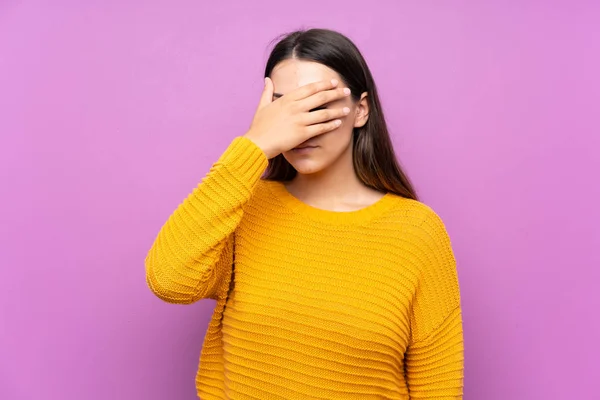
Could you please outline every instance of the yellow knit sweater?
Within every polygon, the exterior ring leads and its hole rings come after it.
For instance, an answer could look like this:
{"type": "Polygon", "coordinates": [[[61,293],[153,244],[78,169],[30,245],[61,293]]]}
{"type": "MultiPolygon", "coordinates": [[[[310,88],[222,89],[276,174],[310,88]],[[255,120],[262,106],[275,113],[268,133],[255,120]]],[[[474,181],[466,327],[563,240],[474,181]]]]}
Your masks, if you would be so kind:
{"type": "Polygon", "coordinates": [[[216,299],[216,305],[204,339],[196,381],[198,394],[202,400],[227,399],[462,399],[463,377],[463,336],[459,289],[455,261],[448,236],[441,220],[431,209],[419,202],[387,194],[375,203],[357,211],[339,212],[315,208],[292,196],[282,183],[260,179],[268,163],[265,153],[246,137],[236,137],[202,181],[171,215],[160,231],[145,261],[148,286],[159,298],[172,303],[191,303],[204,298],[216,299]]]}

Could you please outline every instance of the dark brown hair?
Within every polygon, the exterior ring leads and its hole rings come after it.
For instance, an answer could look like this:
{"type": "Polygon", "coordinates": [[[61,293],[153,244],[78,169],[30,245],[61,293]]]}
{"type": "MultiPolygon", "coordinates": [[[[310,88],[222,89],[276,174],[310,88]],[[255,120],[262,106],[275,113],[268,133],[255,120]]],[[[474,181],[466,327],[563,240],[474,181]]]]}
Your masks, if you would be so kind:
{"type": "MultiPolygon", "coordinates": [[[[334,70],[351,90],[353,99],[357,102],[363,92],[368,92],[367,99],[369,106],[369,118],[364,126],[353,130],[353,162],[355,172],[360,180],[367,186],[382,192],[391,192],[406,198],[417,199],[416,193],[408,178],[399,165],[389,135],[373,77],[361,53],[351,40],[342,34],[328,29],[312,29],[297,31],[280,36],[267,61],[265,71],[265,77],[269,76],[276,65],[284,60],[292,58],[320,63],[334,70]]],[[[279,181],[288,181],[294,178],[297,172],[281,153],[270,160],[263,179],[279,181]]]]}

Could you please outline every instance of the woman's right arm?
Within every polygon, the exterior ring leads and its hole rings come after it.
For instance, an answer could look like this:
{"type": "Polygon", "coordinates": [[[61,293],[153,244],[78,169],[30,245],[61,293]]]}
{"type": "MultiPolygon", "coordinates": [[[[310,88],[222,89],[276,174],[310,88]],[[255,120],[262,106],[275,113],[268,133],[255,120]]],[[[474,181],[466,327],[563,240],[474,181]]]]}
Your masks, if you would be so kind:
{"type": "Polygon", "coordinates": [[[233,257],[233,234],[243,215],[243,207],[250,198],[255,185],[260,179],[268,163],[267,157],[262,150],[246,137],[236,137],[201,182],[176,209],[170,216],[159,232],[145,260],[147,283],[154,294],[167,302],[188,304],[204,298],[217,298],[231,272],[233,257]]]}
{"type": "Polygon", "coordinates": [[[302,86],[273,102],[273,82],[267,77],[258,108],[249,130],[245,135],[234,140],[198,186],[177,208],[162,227],[145,260],[147,282],[152,291],[160,298],[168,302],[189,304],[203,298],[216,298],[227,289],[232,270],[233,254],[233,234],[243,216],[243,207],[249,200],[253,190],[267,166],[269,159],[300,144],[314,136],[332,131],[342,123],[339,118],[347,115],[350,110],[341,108],[315,111],[310,110],[330,102],[349,96],[349,89],[337,88],[338,81],[317,82],[302,86]]]}

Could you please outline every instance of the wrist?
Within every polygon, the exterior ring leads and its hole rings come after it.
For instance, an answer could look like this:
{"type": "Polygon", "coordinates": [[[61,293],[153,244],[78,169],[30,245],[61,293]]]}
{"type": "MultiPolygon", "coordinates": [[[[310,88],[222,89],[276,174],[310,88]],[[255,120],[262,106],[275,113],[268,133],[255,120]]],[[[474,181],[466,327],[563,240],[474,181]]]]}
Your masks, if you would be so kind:
{"type": "Polygon", "coordinates": [[[277,154],[273,154],[273,152],[269,147],[264,144],[250,131],[249,131],[243,136],[246,138],[252,142],[253,142],[255,146],[259,148],[265,155],[268,159],[274,158],[273,157],[277,154]]]}

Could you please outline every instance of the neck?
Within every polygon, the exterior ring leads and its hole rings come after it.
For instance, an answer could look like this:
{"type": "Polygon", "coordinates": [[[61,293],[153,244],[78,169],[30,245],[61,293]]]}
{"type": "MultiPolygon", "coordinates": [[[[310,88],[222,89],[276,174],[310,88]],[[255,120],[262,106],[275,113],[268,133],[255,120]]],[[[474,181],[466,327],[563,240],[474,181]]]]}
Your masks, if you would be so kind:
{"type": "Polygon", "coordinates": [[[337,203],[350,201],[354,202],[365,193],[366,186],[358,179],[354,170],[352,155],[352,146],[337,160],[327,168],[321,171],[311,174],[297,174],[295,178],[287,185],[289,191],[297,197],[304,200],[311,199],[311,202],[318,203],[328,206],[333,206],[337,203]]]}

